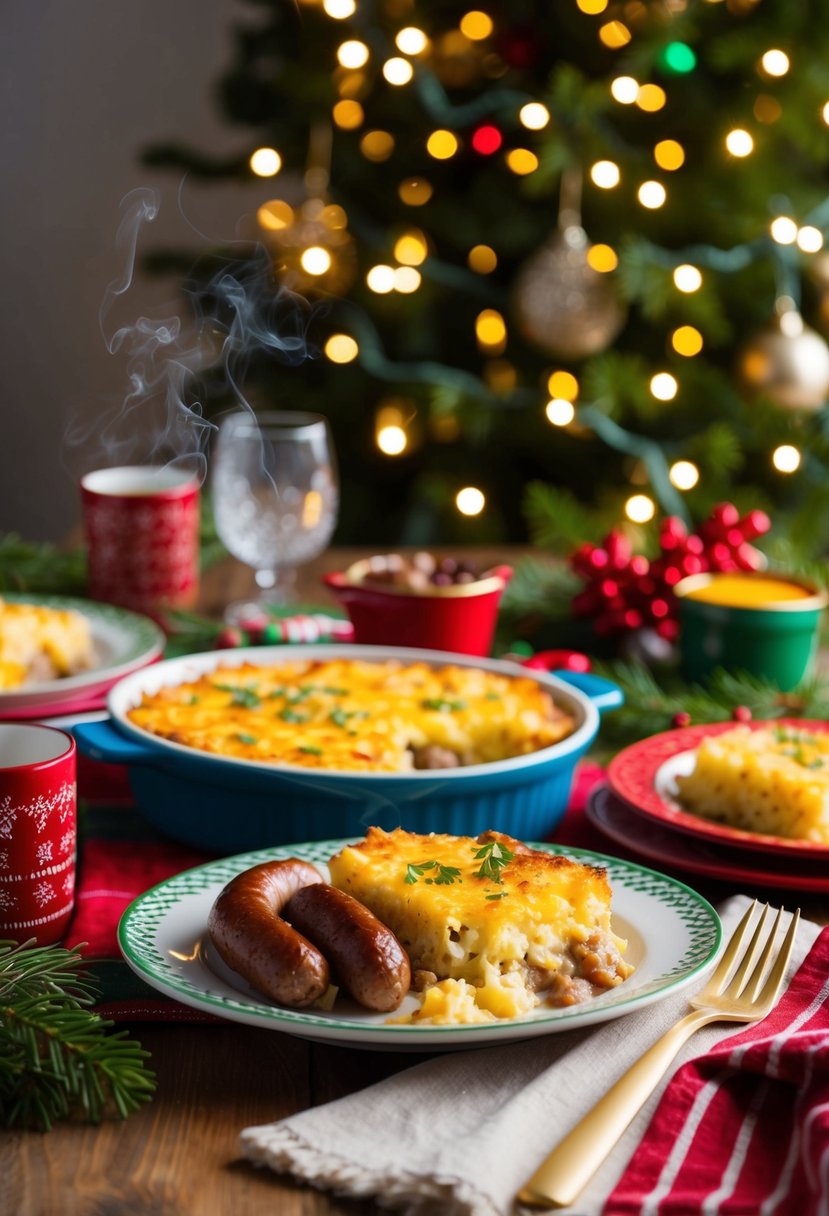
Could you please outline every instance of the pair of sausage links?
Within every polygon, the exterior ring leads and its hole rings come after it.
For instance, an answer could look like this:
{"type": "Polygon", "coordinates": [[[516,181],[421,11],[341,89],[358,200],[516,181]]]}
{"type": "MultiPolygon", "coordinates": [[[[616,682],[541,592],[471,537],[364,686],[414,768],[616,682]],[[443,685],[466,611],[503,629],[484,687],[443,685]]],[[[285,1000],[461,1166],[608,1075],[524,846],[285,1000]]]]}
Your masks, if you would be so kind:
{"type": "Polygon", "coordinates": [[[352,896],[328,884],[302,887],[288,902],[283,913],[291,924],[314,943],[328,960],[335,977],[358,1003],[376,1012],[389,1012],[398,1008],[411,985],[411,970],[408,956],[396,937],[372,912],[352,896]]]}
{"type": "Polygon", "coordinates": [[[310,1006],[322,997],[330,985],[329,965],[321,951],[281,916],[287,904],[300,890],[323,883],[322,875],[308,863],[295,859],[262,863],[238,875],[224,888],[211,908],[208,919],[209,937],[223,961],[262,993],[276,1002],[298,1008],[310,1006]]]}

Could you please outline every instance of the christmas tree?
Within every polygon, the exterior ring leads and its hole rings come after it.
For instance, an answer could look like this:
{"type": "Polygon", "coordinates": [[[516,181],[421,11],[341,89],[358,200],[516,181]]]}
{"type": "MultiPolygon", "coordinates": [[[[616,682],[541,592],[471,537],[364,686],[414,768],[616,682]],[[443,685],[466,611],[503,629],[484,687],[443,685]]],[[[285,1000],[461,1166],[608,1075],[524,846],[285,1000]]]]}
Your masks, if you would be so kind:
{"type": "Polygon", "coordinates": [[[253,361],[247,389],[252,401],[322,411],[333,424],[343,486],[339,540],[381,544],[527,539],[564,552],[621,524],[647,544],[665,513],[698,524],[718,501],[731,499],[740,511],[768,510],[795,561],[821,551],[829,535],[829,349],[818,331],[829,327],[829,255],[821,251],[829,223],[829,4],[824,0],[773,3],[768,0],[513,0],[479,10],[447,0],[254,0],[235,36],[235,59],[218,92],[227,120],[239,126],[239,156],[222,161],[178,143],[149,150],[145,160],[205,178],[244,175],[261,181],[261,202],[250,238],[268,251],[274,283],[311,301],[308,335],[315,355],[300,367],[253,361]]]}

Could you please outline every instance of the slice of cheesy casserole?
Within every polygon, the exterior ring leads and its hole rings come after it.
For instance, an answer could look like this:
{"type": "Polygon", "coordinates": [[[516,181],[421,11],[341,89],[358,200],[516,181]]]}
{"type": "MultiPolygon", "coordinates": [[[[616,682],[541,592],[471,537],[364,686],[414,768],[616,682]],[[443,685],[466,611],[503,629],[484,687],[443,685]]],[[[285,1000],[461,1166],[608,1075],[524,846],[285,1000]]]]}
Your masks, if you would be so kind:
{"type": "Polygon", "coordinates": [[[754,730],[741,726],[704,739],[697,750],[694,769],[691,774],[677,778],[680,804],[695,814],[747,831],[829,844],[829,734],[782,725],[754,730]]]}
{"type": "Polygon", "coordinates": [[[483,763],[523,755],[551,745],[572,732],[575,720],[556,705],[548,690],[535,679],[456,665],[433,667],[421,662],[371,662],[354,659],[287,662],[270,666],[220,667],[193,681],[146,695],[129,716],[133,724],[169,740],[212,753],[319,769],[395,772],[483,763]]]}
{"type": "Polygon", "coordinates": [[[31,683],[43,682],[75,674],[92,666],[95,662],[89,621],[79,612],[39,605],[10,602],[0,599],[0,690],[7,690],[31,683]]]}
{"type": "Polygon", "coordinates": [[[372,826],[363,842],[346,847],[328,862],[333,884],[360,900],[394,932],[409,955],[418,986],[423,990],[422,1007],[408,1019],[420,1023],[468,1022],[522,1016],[544,1000],[553,1005],[570,1005],[621,983],[633,970],[621,959],[625,945],[611,930],[611,891],[605,870],[526,846],[506,835],[492,832],[477,838],[439,834],[420,835],[397,829],[389,833],[372,826]]]}

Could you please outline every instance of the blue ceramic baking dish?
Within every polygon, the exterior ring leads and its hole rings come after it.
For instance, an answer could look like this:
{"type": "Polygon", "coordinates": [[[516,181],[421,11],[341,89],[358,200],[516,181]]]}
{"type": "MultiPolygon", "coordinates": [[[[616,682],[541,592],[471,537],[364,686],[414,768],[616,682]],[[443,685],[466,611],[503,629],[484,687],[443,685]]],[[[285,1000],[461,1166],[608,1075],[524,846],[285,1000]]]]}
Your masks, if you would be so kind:
{"type": "Polygon", "coordinates": [[[108,693],[109,720],[77,724],[73,729],[80,752],[96,760],[126,765],[135,798],[146,818],[169,837],[217,853],[233,853],[287,843],[361,836],[369,826],[472,836],[491,828],[528,840],[549,837],[565,812],[576,764],[596,737],[600,711],[621,705],[623,696],[615,684],[585,673],[532,671],[509,661],[484,659],[437,651],[352,645],[317,645],[255,648],[213,652],[160,662],[124,677],[108,693]],[[324,772],[205,753],[157,737],[135,726],[126,715],[146,694],[193,679],[218,667],[354,657],[370,661],[422,661],[438,666],[451,663],[537,679],[576,720],[575,732],[551,747],[509,760],[452,769],[420,770],[404,774],[324,772]]]}

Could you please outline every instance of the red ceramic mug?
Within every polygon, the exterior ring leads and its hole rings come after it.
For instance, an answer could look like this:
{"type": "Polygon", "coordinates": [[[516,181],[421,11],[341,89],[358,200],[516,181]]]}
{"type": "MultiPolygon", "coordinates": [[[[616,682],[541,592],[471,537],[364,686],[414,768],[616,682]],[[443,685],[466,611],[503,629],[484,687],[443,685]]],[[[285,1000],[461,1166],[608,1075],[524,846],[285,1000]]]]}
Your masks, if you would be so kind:
{"type": "Polygon", "coordinates": [[[88,568],[88,584],[90,597],[160,618],[167,608],[192,608],[198,595],[199,553],[199,485],[192,472],[174,467],[124,466],[96,470],[81,478],[81,493],[88,568]]]}
{"type": "Polygon", "coordinates": [[[1,723],[0,728],[0,937],[21,942],[35,937],[39,946],[57,942],[64,936],[74,907],[76,855],[76,747],[73,737],[62,730],[35,723],[1,723]]]}

